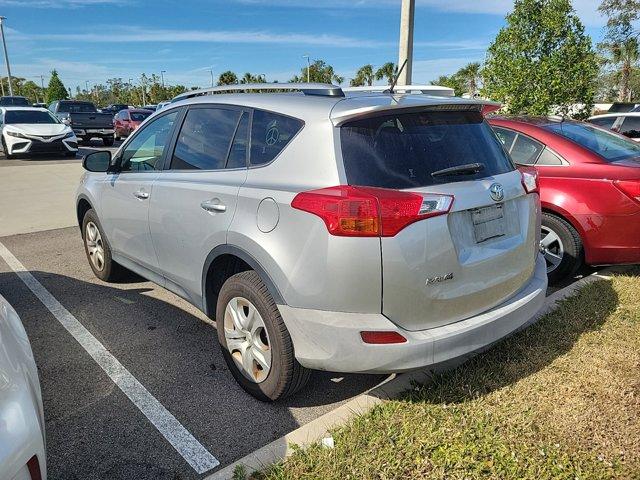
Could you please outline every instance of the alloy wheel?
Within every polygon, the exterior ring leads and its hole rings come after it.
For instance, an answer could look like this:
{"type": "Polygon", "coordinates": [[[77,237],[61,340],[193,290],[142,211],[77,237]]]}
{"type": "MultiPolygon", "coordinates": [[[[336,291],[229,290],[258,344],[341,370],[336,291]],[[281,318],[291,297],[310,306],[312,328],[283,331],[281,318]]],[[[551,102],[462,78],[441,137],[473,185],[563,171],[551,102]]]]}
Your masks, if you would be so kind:
{"type": "Polygon", "coordinates": [[[541,233],[540,250],[545,259],[547,268],[547,275],[558,268],[563,259],[565,252],[564,246],[562,241],[557,233],[543,225],[541,228],[541,233]]]}
{"type": "Polygon", "coordinates": [[[85,241],[90,260],[93,265],[98,271],[102,271],[105,267],[104,252],[104,244],[99,230],[95,223],[91,221],[87,223],[85,231],[85,241]]]}
{"type": "Polygon", "coordinates": [[[235,364],[245,377],[255,383],[260,383],[266,379],[271,369],[271,346],[268,333],[263,319],[257,309],[250,301],[243,297],[234,297],[227,304],[224,315],[224,334],[228,350],[235,364]]]}

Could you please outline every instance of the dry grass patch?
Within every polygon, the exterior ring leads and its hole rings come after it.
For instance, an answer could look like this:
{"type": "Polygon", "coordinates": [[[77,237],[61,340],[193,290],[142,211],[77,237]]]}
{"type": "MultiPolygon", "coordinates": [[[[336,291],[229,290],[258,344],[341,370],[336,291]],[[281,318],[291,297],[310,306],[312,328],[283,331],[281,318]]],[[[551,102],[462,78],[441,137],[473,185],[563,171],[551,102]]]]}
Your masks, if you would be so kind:
{"type": "Polygon", "coordinates": [[[263,479],[398,479],[402,478],[465,479],[536,479],[547,478],[576,479],[611,478],[640,479],[640,268],[631,273],[587,285],[577,295],[562,302],[559,308],[535,324],[454,370],[436,376],[430,384],[415,389],[400,400],[388,402],[334,432],[335,448],[328,449],[317,446],[298,451],[286,461],[254,476],[263,479]]]}

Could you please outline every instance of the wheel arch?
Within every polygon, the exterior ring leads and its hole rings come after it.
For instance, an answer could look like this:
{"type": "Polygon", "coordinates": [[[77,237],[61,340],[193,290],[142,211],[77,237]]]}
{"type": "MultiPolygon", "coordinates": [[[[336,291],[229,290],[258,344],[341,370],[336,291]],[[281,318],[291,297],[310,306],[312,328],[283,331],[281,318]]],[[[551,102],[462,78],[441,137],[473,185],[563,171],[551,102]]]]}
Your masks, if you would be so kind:
{"type": "Polygon", "coordinates": [[[78,225],[82,229],[82,223],[85,215],[87,211],[93,208],[91,203],[88,198],[84,195],[80,195],[77,201],[76,210],[78,225]]]}
{"type": "Polygon", "coordinates": [[[581,238],[585,259],[588,259],[590,250],[589,243],[586,233],[579,221],[575,217],[565,210],[555,205],[544,203],[542,203],[541,208],[542,213],[546,213],[554,215],[569,223],[576,231],[581,238]]]}
{"type": "Polygon", "coordinates": [[[203,312],[211,318],[215,318],[215,313],[218,295],[221,287],[230,276],[243,271],[252,270],[256,272],[269,291],[276,304],[284,304],[283,297],[275,283],[260,263],[252,256],[244,250],[235,246],[226,244],[215,247],[206,258],[202,272],[203,312]]]}

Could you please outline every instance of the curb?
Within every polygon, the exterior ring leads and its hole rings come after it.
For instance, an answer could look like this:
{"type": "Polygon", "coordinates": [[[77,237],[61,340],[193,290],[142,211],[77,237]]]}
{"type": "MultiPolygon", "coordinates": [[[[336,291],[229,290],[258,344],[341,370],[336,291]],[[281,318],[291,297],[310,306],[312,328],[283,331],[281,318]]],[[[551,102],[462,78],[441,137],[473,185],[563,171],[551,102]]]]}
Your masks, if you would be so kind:
{"type": "MultiPolygon", "coordinates": [[[[306,447],[319,441],[327,435],[329,431],[346,423],[352,418],[366,413],[377,405],[398,397],[412,387],[414,383],[424,384],[432,378],[431,370],[419,370],[398,375],[392,374],[383,382],[370,390],[359,395],[333,410],[319,417],[204,478],[203,480],[228,480],[232,478],[236,468],[242,466],[248,474],[267,467],[290,456],[295,450],[292,446],[306,447]]],[[[521,327],[518,331],[533,323],[546,314],[555,309],[558,302],[573,295],[585,285],[602,280],[609,280],[612,274],[624,271],[624,269],[607,268],[599,272],[595,272],[555,292],[546,298],[543,307],[533,319],[521,327]]],[[[480,352],[476,352],[439,367],[437,371],[453,368],[480,352]]],[[[486,350],[489,346],[482,349],[486,350]]]]}

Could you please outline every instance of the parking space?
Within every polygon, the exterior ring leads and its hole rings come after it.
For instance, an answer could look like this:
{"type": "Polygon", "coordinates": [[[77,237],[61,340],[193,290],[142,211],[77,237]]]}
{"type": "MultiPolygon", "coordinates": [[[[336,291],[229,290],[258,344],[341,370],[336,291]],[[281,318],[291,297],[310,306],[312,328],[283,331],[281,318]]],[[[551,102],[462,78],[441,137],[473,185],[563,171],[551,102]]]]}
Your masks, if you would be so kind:
{"type": "MultiPolygon", "coordinates": [[[[316,372],[307,388],[283,403],[267,404],[256,401],[241,390],[227,369],[218,347],[215,330],[202,313],[169,292],[141,279],[110,286],[95,279],[86,261],[78,229],[71,227],[19,235],[0,237],[0,242],[71,315],[168,411],[187,432],[224,466],[325,413],[352,397],[372,387],[384,378],[379,376],[340,375],[316,372]]],[[[0,291],[20,314],[29,335],[39,369],[44,399],[50,479],[146,479],[185,479],[201,477],[171,445],[167,439],[115,383],[0,257],[0,291]]]]}

